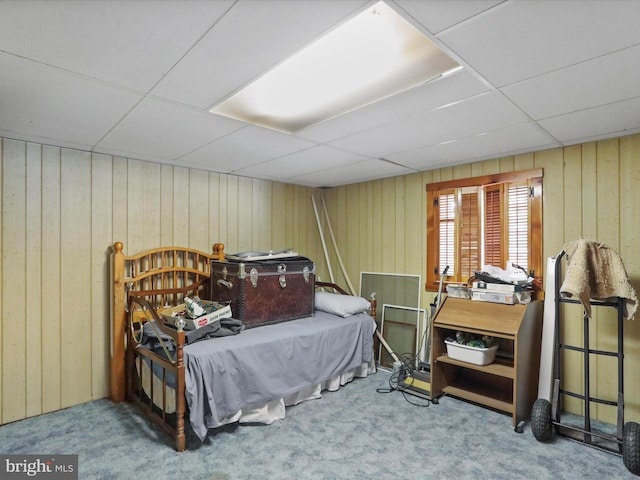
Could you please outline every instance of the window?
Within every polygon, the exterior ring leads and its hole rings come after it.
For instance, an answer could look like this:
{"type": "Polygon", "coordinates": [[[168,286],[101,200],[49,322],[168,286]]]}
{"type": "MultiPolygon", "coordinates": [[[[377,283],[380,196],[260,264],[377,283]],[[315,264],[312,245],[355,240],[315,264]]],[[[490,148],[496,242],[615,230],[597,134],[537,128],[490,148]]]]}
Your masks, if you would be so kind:
{"type": "Polygon", "coordinates": [[[534,276],[534,289],[542,290],[542,169],[492,175],[427,184],[427,290],[437,290],[442,272],[449,266],[444,282],[465,282],[484,265],[493,265],[504,269],[509,264],[518,265],[534,276]]]}

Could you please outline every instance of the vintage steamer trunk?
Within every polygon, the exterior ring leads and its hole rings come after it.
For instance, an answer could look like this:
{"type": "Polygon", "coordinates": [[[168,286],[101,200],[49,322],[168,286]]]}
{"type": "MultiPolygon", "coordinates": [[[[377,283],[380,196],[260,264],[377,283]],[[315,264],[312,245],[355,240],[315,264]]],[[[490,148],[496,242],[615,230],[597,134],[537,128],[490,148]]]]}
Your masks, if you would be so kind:
{"type": "Polygon", "coordinates": [[[298,257],[243,262],[237,261],[222,261],[212,260],[210,272],[211,299],[220,302],[231,302],[232,317],[243,321],[245,329],[314,315],[315,281],[315,264],[305,257],[298,257]]]}

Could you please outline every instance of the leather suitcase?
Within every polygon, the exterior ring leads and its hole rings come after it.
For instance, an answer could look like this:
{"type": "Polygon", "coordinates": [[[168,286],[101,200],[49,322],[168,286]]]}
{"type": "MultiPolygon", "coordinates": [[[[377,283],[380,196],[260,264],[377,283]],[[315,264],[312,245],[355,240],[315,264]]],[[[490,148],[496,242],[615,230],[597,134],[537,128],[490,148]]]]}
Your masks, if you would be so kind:
{"type": "Polygon", "coordinates": [[[231,302],[232,317],[243,322],[246,329],[310,316],[314,315],[315,281],[315,264],[307,258],[298,256],[289,258],[245,262],[212,260],[210,272],[210,299],[219,302],[231,302]]]}

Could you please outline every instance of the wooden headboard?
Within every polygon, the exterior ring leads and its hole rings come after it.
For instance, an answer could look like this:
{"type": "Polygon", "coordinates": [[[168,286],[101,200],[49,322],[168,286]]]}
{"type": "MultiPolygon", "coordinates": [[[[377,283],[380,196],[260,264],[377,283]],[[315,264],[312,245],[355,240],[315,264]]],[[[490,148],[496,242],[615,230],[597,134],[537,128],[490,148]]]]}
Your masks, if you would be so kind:
{"type": "Polygon", "coordinates": [[[164,247],[148,250],[129,257],[123,253],[124,246],[122,242],[116,242],[113,247],[112,258],[112,323],[110,389],[110,399],[115,402],[123,401],[125,397],[126,308],[128,292],[144,292],[144,297],[154,306],[175,305],[181,302],[187,287],[192,285],[199,286],[209,278],[210,260],[225,260],[224,243],[214,243],[211,253],[180,247],[164,247]],[[182,289],[182,294],[161,292],[169,289],[182,289]]]}

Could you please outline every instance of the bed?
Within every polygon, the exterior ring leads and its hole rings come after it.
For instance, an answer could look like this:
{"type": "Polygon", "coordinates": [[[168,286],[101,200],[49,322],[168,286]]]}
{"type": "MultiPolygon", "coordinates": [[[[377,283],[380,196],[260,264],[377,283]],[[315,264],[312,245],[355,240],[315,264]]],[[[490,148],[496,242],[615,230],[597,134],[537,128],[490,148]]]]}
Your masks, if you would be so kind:
{"type": "Polygon", "coordinates": [[[323,390],[336,390],[358,377],[364,377],[376,371],[373,353],[373,336],[375,332],[375,300],[368,302],[361,298],[349,296],[339,286],[317,281],[316,308],[313,316],[244,330],[233,318],[221,322],[223,328],[211,338],[193,342],[193,335],[166,322],[162,315],[163,309],[183,303],[185,296],[207,297],[211,260],[225,260],[224,244],[214,243],[211,253],[179,247],[156,248],[131,256],[124,255],[124,244],[115,242],[112,254],[112,353],[110,383],[111,399],[116,402],[127,400],[136,404],[156,423],[172,437],[177,451],[186,450],[185,428],[190,428],[201,441],[211,430],[230,423],[256,423],[269,424],[286,416],[286,407],[311,399],[319,398],[323,390]]]}

